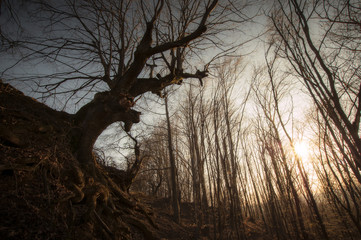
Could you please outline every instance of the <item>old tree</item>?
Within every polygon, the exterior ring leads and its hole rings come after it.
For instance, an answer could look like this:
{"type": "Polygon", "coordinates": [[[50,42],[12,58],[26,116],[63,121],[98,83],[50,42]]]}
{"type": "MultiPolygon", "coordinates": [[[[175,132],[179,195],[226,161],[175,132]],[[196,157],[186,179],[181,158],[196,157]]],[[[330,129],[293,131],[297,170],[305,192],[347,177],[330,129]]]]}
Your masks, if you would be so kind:
{"type": "MultiPolygon", "coordinates": [[[[66,0],[62,1],[38,1],[34,3],[22,3],[25,7],[11,6],[11,2],[4,0],[2,18],[10,17],[1,28],[2,51],[15,56],[15,63],[2,72],[3,79],[9,81],[27,81],[46,97],[58,95],[66,96],[67,103],[92,98],[74,114],[69,115],[72,126],[68,136],[74,158],[77,162],[79,181],[71,189],[74,193],[73,204],[87,198],[88,208],[88,219],[97,218],[108,235],[117,235],[116,226],[127,224],[119,215],[122,207],[117,202],[122,202],[123,207],[135,208],[124,191],[102,173],[93,155],[93,147],[99,135],[112,123],[123,122],[125,131],[129,131],[134,123],[139,123],[141,113],[133,109],[137,98],[148,92],[160,95],[162,90],[168,86],[181,83],[185,79],[194,79],[201,82],[207,75],[209,63],[220,56],[235,51],[237,46],[225,42],[220,36],[224,38],[229,30],[235,31],[240,22],[245,20],[239,1],[211,1],[183,0],[175,1],[167,0],[149,1],[83,0],[66,0]],[[12,70],[24,62],[39,64],[38,74],[12,75],[12,70]],[[106,224],[106,212],[117,221],[106,224]],[[93,191],[84,191],[90,183],[98,188],[93,191]],[[101,205],[110,211],[98,211],[101,205]],[[43,70],[45,66],[56,66],[49,69],[43,70]],[[212,49],[212,56],[207,49],[212,49]]],[[[150,227],[152,221],[145,223],[134,219],[128,221],[142,229],[147,238],[155,237],[150,227]]],[[[127,237],[124,230],[119,236],[127,237]]]]}

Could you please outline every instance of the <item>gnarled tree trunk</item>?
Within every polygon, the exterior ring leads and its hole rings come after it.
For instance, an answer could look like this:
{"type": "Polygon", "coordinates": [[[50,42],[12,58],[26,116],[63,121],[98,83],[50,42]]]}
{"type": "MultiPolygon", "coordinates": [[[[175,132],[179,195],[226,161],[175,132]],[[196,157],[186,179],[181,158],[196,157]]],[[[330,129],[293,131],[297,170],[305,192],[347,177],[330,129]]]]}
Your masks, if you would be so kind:
{"type": "Polygon", "coordinates": [[[139,121],[140,112],[131,109],[134,103],[132,98],[124,95],[121,95],[117,97],[106,92],[100,94],[94,98],[94,100],[83,107],[75,114],[74,119],[75,127],[72,133],[72,140],[74,151],[79,162],[84,166],[93,168],[95,164],[92,153],[94,144],[101,133],[112,123],[121,121],[124,122],[125,130],[129,131],[133,123],[138,123],[139,121]]]}

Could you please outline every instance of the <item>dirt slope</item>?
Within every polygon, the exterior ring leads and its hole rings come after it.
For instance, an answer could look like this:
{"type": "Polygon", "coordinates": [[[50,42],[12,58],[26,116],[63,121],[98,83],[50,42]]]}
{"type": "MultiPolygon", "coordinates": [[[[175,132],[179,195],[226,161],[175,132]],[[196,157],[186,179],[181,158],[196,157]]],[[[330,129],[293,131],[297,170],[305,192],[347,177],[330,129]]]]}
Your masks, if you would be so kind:
{"type": "MultiPolygon", "coordinates": [[[[125,218],[124,223],[130,222],[135,224],[119,224],[114,231],[108,228],[114,220],[110,217],[101,219],[97,214],[85,224],[82,216],[86,215],[86,206],[87,198],[74,205],[71,200],[77,197],[74,190],[74,184],[78,184],[79,167],[70,150],[70,144],[67,137],[71,122],[71,116],[63,112],[57,112],[18,91],[10,85],[0,82],[0,191],[1,195],[0,202],[0,235],[4,239],[147,239],[147,232],[141,229],[145,226],[154,230],[154,239],[189,239],[189,233],[181,227],[171,222],[167,215],[156,215],[150,205],[145,205],[131,196],[125,196],[132,208],[124,207],[118,218],[125,218]],[[162,227],[158,227],[157,220],[161,222],[162,227]],[[148,224],[143,218],[149,218],[148,224]],[[153,221],[154,227],[149,227],[153,221]],[[134,218],[130,220],[130,216],[134,218]]],[[[96,209],[100,215],[101,210],[96,209]]]]}

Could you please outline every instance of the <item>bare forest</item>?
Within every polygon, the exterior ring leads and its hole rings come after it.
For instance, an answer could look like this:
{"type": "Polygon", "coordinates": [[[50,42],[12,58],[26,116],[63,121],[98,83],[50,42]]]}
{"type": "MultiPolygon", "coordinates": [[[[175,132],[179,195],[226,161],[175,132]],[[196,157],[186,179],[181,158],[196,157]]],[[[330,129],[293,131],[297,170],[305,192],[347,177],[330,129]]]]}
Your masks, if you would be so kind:
{"type": "Polygon", "coordinates": [[[285,240],[292,239],[306,240],[361,239],[361,2],[354,0],[284,0],[267,1],[225,0],[40,0],[20,1],[2,0],[0,18],[0,179],[0,234],[7,239],[203,239],[285,240]]]}

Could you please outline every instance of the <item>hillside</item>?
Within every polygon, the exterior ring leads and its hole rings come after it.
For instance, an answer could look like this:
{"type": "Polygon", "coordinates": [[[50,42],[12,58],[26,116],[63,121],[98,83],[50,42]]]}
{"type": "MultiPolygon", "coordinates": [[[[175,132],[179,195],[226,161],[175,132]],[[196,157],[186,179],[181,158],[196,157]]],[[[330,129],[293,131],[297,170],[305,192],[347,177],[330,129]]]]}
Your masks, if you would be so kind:
{"type": "MultiPolygon", "coordinates": [[[[166,216],[156,218],[163,223],[161,229],[154,221],[155,215],[150,207],[143,204],[130,195],[124,193],[123,199],[119,199],[113,204],[118,205],[117,209],[123,209],[119,214],[122,220],[115,231],[112,225],[115,221],[110,214],[104,214],[106,209],[95,208],[93,215],[88,214],[88,207],[90,200],[85,197],[77,203],[77,186],[81,185],[83,175],[70,149],[70,145],[67,137],[71,124],[71,115],[53,110],[17,90],[10,85],[0,82],[0,89],[0,180],[0,189],[1,193],[0,206],[0,235],[6,239],[118,239],[146,239],[167,237],[169,232],[176,232],[176,239],[181,239],[180,234],[188,234],[181,227],[171,223],[163,224],[171,220],[166,216]]],[[[85,193],[94,191],[97,181],[88,184],[84,188],[85,193]]],[[[97,167],[107,175],[101,166],[97,167]]]]}
{"type": "MultiPolygon", "coordinates": [[[[207,239],[207,233],[197,229],[193,216],[193,203],[182,203],[182,226],[172,221],[169,205],[169,199],[158,199],[139,193],[129,194],[123,191],[121,196],[112,196],[117,210],[117,215],[107,213],[107,206],[102,206],[97,198],[93,212],[89,213],[92,199],[90,193],[99,192],[99,186],[104,186],[92,179],[90,183],[84,184],[84,175],[71,150],[71,145],[67,137],[72,124],[72,116],[66,113],[53,110],[32,98],[28,97],[10,85],[0,82],[0,189],[1,193],[0,204],[0,235],[8,239],[185,239],[207,239]]],[[[122,170],[97,165],[98,170],[105,176],[112,176],[115,183],[121,182],[122,170]],[[111,169],[111,174],[106,173],[111,169]]],[[[260,229],[248,222],[249,227],[247,231],[251,239],[256,239],[260,229]]],[[[112,191],[113,186],[108,186],[103,192],[112,191]]],[[[113,192],[108,195],[117,195],[113,192]]]]}

